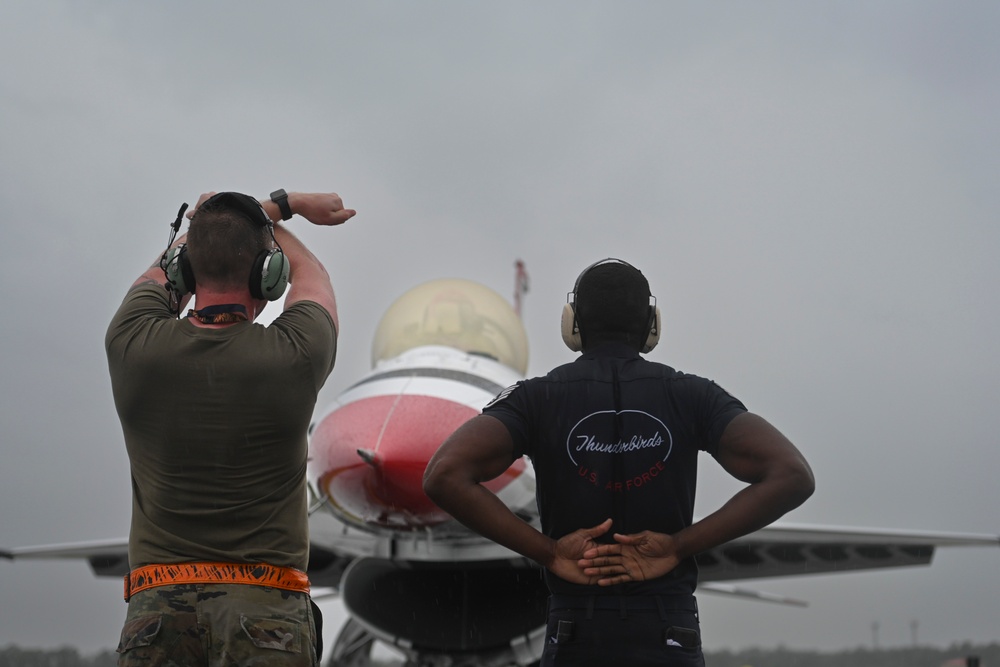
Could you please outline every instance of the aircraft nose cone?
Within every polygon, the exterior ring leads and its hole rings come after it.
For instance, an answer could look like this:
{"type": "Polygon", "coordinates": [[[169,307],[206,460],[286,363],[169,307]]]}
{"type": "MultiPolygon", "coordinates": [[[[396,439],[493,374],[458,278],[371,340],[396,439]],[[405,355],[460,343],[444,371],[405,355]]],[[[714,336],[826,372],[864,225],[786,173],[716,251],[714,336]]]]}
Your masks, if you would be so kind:
{"type": "Polygon", "coordinates": [[[479,411],[451,400],[419,395],[392,395],[363,398],[343,406],[325,417],[314,430],[311,443],[313,464],[319,472],[318,481],[334,508],[353,520],[394,528],[417,528],[440,523],[450,518],[423,493],[422,481],[427,462],[443,441],[460,425],[479,411]]]}

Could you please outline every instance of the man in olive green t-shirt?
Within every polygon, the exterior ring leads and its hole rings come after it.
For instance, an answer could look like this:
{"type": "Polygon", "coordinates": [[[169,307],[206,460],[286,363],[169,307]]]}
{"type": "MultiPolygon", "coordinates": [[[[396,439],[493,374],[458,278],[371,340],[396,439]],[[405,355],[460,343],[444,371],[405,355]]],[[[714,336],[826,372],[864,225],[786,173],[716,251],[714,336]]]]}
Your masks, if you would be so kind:
{"type": "Polygon", "coordinates": [[[212,664],[266,659],[267,664],[296,666],[318,664],[318,612],[309,598],[306,472],[308,427],[319,391],[333,367],[339,323],[331,280],[320,261],[277,221],[297,214],[320,226],[340,225],[355,215],[336,194],[286,193],[279,189],[265,203],[238,193],[203,194],[191,218],[189,231],[135,281],[108,328],[106,346],[114,396],[130,461],[133,494],[126,595],[128,610],[119,648],[119,665],[212,664]],[[268,301],[282,297],[288,283],[283,312],[267,327],[253,323],[268,301]],[[177,318],[194,292],[196,308],[177,318]]]}

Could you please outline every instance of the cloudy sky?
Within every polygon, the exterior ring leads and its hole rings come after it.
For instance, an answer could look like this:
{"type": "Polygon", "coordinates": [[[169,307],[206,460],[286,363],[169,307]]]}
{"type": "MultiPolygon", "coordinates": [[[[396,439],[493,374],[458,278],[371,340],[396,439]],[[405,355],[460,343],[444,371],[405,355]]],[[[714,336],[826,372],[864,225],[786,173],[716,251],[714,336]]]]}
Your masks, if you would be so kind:
{"type": "MultiPolygon", "coordinates": [[[[338,364],[317,409],[368,369],[372,333],[384,309],[409,287],[433,278],[466,277],[511,295],[514,259],[525,260],[532,284],[524,310],[533,375],[572,358],[557,334],[560,308],[579,270],[598,258],[620,256],[644,270],[664,312],[665,338],[651,358],[719,381],[798,443],[816,470],[818,491],[788,522],[998,534],[1000,444],[992,418],[1000,393],[1000,316],[997,305],[1000,194],[1000,4],[984,1],[764,2],[247,2],[9,1],[0,4],[0,190],[4,235],[0,425],[0,548],[125,536],[130,512],[128,470],[104,360],[103,331],[128,286],[162,250],[176,208],[207,190],[239,190],[265,197],[272,189],[337,191],[359,215],[339,229],[291,225],[325,262],[337,288],[343,329],[338,364]]],[[[1000,548],[941,551],[930,568],[754,583],[755,588],[809,600],[805,610],[702,595],[706,648],[787,647],[830,650],[869,645],[896,646],[998,640],[1000,548]]],[[[94,579],[84,563],[0,562],[0,645],[114,647],[125,610],[119,581],[94,579]]],[[[733,490],[707,459],[697,510],[708,513],[733,490]]],[[[333,601],[324,605],[331,620],[343,617],[333,601]]]]}

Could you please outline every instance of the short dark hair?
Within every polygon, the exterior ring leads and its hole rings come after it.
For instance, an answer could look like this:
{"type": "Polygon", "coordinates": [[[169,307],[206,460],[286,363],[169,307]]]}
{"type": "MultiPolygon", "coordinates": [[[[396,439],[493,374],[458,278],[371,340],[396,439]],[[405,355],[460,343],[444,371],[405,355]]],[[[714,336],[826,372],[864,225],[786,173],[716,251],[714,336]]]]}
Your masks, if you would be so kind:
{"type": "Polygon", "coordinates": [[[632,346],[641,347],[648,333],[651,321],[650,292],[648,281],[638,269],[623,261],[611,259],[592,265],[578,278],[575,290],[575,313],[582,337],[586,345],[603,340],[625,340],[632,346]]]}
{"type": "Polygon", "coordinates": [[[237,193],[221,193],[203,203],[194,214],[190,223],[187,238],[187,253],[198,285],[211,285],[224,288],[247,287],[254,262],[259,254],[272,246],[267,217],[256,200],[251,197],[237,193]]]}

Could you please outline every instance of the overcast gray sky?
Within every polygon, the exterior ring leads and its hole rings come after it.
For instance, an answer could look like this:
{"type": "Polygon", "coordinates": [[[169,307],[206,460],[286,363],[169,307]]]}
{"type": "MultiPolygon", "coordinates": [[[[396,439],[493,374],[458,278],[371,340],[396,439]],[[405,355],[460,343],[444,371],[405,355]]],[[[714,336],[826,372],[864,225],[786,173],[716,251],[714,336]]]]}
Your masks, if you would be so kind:
{"type": "MultiPolygon", "coordinates": [[[[128,286],[161,253],[176,208],[207,190],[239,190],[265,197],[272,189],[337,191],[359,215],[339,229],[291,225],[327,264],[337,289],[343,330],[338,362],[317,410],[368,369],[371,339],[380,315],[405,289],[429,279],[461,276],[511,295],[514,259],[525,260],[532,284],[524,310],[533,375],[573,358],[558,336],[559,310],[580,269],[599,258],[618,255],[644,270],[664,312],[665,338],[650,358],[717,380],[788,434],[814,465],[819,489],[790,522],[941,531],[1000,533],[1000,448],[993,418],[1000,392],[999,316],[1000,244],[1000,4],[992,2],[407,2],[93,2],[8,0],[0,5],[0,200],[4,212],[0,464],[0,548],[124,536],[128,528],[130,480],[103,354],[104,328],[128,286]]],[[[809,600],[805,610],[702,595],[703,627],[708,650],[754,646],[835,649],[873,644],[873,622],[882,646],[929,644],[1000,640],[1000,549],[941,550],[931,568],[755,582],[752,587],[809,600]]],[[[94,579],[84,563],[0,562],[0,645],[114,647],[125,611],[118,580],[94,579]]],[[[706,459],[697,512],[705,515],[733,490],[706,459]]],[[[335,602],[323,604],[332,620],[341,617],[335,602]]]]}

